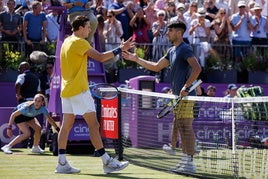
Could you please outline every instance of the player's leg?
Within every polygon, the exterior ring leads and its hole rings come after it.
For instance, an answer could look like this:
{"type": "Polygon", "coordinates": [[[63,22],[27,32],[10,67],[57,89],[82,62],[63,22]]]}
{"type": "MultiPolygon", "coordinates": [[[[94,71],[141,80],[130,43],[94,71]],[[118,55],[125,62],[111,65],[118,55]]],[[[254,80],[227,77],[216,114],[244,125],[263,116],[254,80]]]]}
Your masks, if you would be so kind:
{"type": "Polygon", "coordinates": [[[177,119],[179,123],[179,130],[181,138],[182,148],[183,154],[179,163],[180,168],[179,166],[176,170],[176,172],[193,173],[196,171],[195,166],[193,162],[194,149],[195,145],[195,136],[194,131],[192,125],[194,119],[193,114],[193,110],[194,102],[192,101],[182,101],[178,106],[178,108],[175,114],[175,116],[177,119]]]}
{"type": "Polygon", "coordinates": [[[25,123],[27,122],[22,122],[17,124],[18,127],[21,132],[21,134],[20,134],[13,139],[10,143],[2,147],[1,149],[4,153],[8,154],[12,154],[11,148],[15,145],[29,138],[31,134],[31,132],[27,124],[25,123]]]}
{"type": "MultiPolygon", "coordinates": [[[[83,116],[83,117],[88,125],[89,126],[90,136],[91,141],[98,153],[101,157],[102,158],[103,166],[104,173],[110,173],[116,171],[121,170],[127,167],[129,163],[129,162],[126,161],[120,162],[115,159],[111,157],[106,153],[104,148],[99,130],[100,125],[99,124],[96,117],[96,113],[93,108],[96,107],[93,105],[89,106],[89,111],[92,111],[90,112],[86,112],[83,116]]],[[[91,96],[90,97],[86,97],[85,95],[85,99],[89,99],[87,102],[87,103],[91,100],[93,100],[91,96]]]]}
{"type": "Polygon", "coordinates": [[[181,119],[180,122],[183,127],[180,134],[183,142],[183,151],[188,155],[193,156],[195,152],[194,148],[195,146],[195,134],[192,125],[193,119],[181,119]]]}
{"type": "Polygon", "coordinates": [[[34,153],[42,153],[45,151],[43,150],[39,147],[39,143],[41,134],[41,130],[42,128],[40,124],[36,118],[33,118],[35,119],[26,122],[27,125],[31,127],[34,131],[34,138],[33,145],[31,151],[34,153]]]}
{"type": "MultiPolygon", "coordinates": [[[[55,173],[79,173],[80,171],[80,169],[75,168],[71,166],[68,162],[66,158],[66,150],[69,133],[74,123],[75,119],[75,115],[73,110],[73,106],[71,98],[62,98],[62,106],[63,118],[61,127],[60,131],[58,135],[58,163],[56,168],[55,173]]],[[[79,108],[80,106],[78,105],[77,107],[79,108]]]]}
{"type": "Polygon", "coordinates": [[[79,173],[80,171],[80,169],[75,168],[71,166],[68,162],[66,158],[66,150],[69,133],[73,125],[75,120],[75,116],[74,114],[70,114],[64,113],[63,115],[63,119],[60,131],[58,135],[58,151],[59,149],[58,156],[58,164],[56,168],[55,173],[79,173]]]}
{"type": "Polygon", "coordinates": [[[163,146],[163,150],[167,153],[171,155],[176,155],[176,147],[178,140],[179,124],[178,119],[177,121],[175,117],[173,120],[173,122],[171,136],[171,143],[170,145],[164,144],[163,146]]]}

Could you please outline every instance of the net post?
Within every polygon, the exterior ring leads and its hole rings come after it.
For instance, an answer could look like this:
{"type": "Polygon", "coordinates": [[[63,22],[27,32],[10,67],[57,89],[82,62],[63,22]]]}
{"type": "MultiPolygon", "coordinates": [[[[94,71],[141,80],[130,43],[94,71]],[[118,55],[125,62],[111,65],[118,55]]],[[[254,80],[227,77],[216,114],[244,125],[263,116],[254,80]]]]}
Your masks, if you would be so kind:
{"type": "Polygon", "coordinates": [[[235,98],[234,98],[232,99],[231,100],[231,113],[232,129],[232,153],[233,169],[233,175],[235,179],[239,177],[239,173],[238,160],[236,150],[236,134],[235,125],[234,108],[234,104],[235,98]]]}
{"type": "Polygon", "coordinates": [[[122,127],[121,120],[121,92],[119,91],[117,96],[118,100],[118,159],[119,161],[123,160],[123,149],[122,134],[122,129],[121,125],[122,127]]]}

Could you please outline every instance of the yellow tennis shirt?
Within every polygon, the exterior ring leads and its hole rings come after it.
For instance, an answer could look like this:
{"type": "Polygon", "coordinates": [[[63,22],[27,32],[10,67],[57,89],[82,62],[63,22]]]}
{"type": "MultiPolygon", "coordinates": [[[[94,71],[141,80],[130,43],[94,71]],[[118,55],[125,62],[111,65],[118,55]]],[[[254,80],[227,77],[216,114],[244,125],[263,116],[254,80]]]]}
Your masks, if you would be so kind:
{"type": "Polygon", "coordinates": [[[87,51],[92,48],[89,43],[85,39],[79,38],[73,35],[71,35],[65,39],[62,45],[60,55],[61,78],[61,97],[67,98],[70,97],[77,95],[89,89],[88,85],[87,66],[87,59],[88,61],[87,51]]]}

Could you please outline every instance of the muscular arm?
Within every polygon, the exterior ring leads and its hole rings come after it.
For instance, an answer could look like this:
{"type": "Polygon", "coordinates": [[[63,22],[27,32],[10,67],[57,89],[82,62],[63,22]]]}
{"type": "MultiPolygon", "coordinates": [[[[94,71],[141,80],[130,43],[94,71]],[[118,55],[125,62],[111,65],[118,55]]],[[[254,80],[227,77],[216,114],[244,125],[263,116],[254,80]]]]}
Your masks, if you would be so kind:
{"type": "MultiPolygon", "coordinates": [[[[93,48],[91,48],[91,49],[87,51],[87,55],[95,60],[99,61],[100,62],[104,62],[114,57],[115,56],[113,52],[113,50],[107,51],[108,52],[103,52],[101,53],[96,50],[93,48]]],[[[135,43],[132,39],[133,38],[130,38],[126,41],[121,43],[121,45],[119,47],[122,51],[126,51],[130,49],[131,48],[133,48],[135,43]]]]}
{"type": "Polygon", "coordinates": [[[190,86],[198,77],[201,71],[201,67],[196,58],[195,57],[191,57],[187,59],[187,61],[191,68],[191,73],[185,84],[180,93],[181,96],[186,96],[188,95],[188,91],[187,93],[186,88],[190,86]]]}
{"type": "Polygon", "coordinates": [[[192,58],[188,58],[187,61],[189,64],[191,68],[191,73],[189,77],[186,82],[186,85],[187,87],[191,85],[198,77],[201,71],[201,67],[196,58],[194,57],[190,57],[192,58]]]}
{"type": "Polygon", "coordinates": [[[151,71],[158,72],[169,65],[169,61],[163,57],[164,58],[162,58],[157,62],[148,61],[138,57],[135,53],[125,52],[122,53],[122,54],[125,59],[131,61],[135,62],[145,68],[151,71]]]}

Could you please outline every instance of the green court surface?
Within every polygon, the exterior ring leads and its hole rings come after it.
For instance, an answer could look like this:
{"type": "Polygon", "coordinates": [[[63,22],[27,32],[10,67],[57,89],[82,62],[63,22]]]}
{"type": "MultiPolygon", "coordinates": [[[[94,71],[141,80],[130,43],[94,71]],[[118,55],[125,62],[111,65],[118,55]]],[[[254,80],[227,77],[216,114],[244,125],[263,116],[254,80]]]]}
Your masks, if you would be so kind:
{"type": "Polygon", "coordinates": [[[31,154],[30,149],[20,148],[12,149],[13,154],[5,154],[2,152],[0,152],[0,178],[9,179],[53,179],[60,178],[65,179],[72,178],[90,178],[94,179],[103,178],[112,178],[133,179],[137,178],[152,179],[170,179],[175,178],[190,179],[194,177],[181,176],[176,174],[170,173],[156,170],[145,167],[138,166],[131,163],[126,169],[109,174],[104,174],[102,169],[102,165],[101,158],[93,156],[89,154],[77,155],[70,155],[68,154],[67,158],[73,166],[81,169],[81,173],[77,174],[55,174],[54,172],[57,162],[57,157],[52,155],[46,147],[46,152],[43,154],[31,154]]]}

